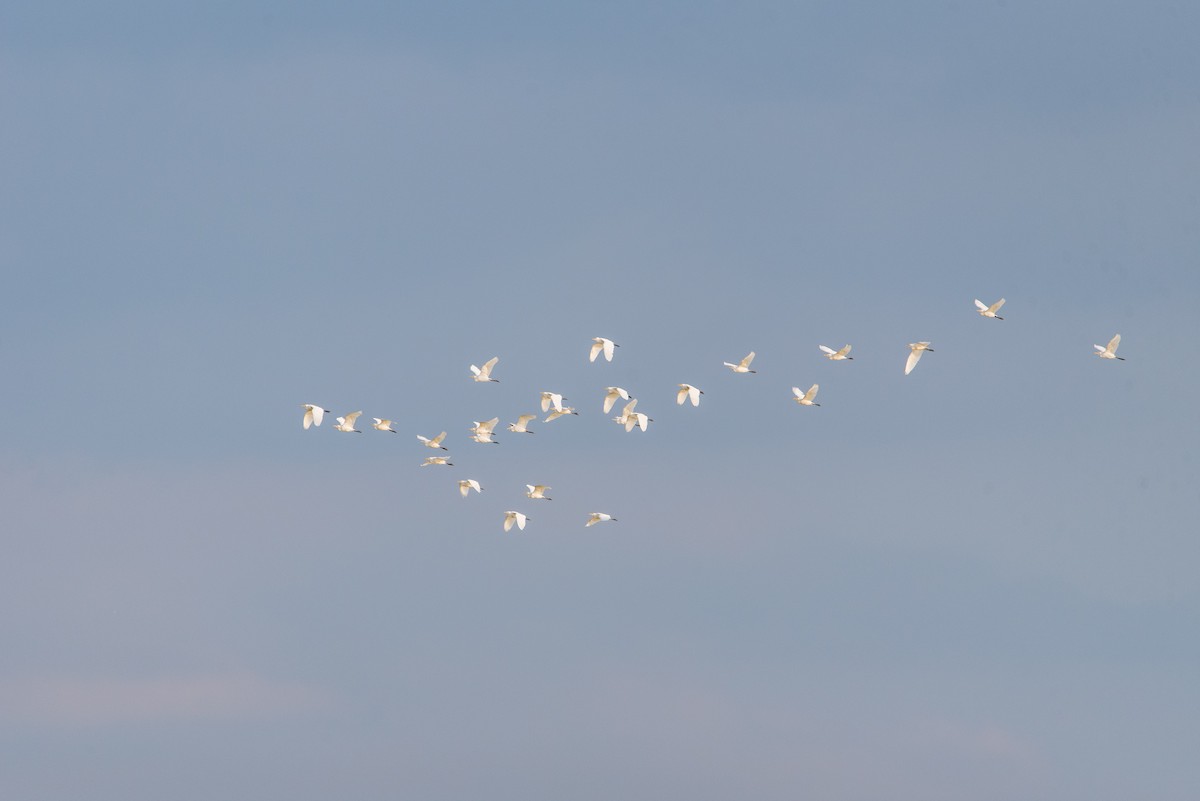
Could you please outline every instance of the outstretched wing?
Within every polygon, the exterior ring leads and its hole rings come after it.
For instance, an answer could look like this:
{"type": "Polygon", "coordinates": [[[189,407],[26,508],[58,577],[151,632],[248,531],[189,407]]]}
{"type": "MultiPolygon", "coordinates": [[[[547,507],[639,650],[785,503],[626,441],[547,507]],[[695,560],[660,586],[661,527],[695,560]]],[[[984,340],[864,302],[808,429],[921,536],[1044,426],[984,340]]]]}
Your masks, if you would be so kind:
{"type": "Polygon", "coordinates": [[[834,349],[824,345],[819,345],[820,350],[829,355],[833,355],[837,353],[834,349]]]}
{"type": "Polygon", "coordinates": [[[1121,335],[1117,334],[1110,340],[1105,350],[1115,353],[1115,352],[1119,345],[1121,340],[1121,335]]]}
{"type": "Polygon", "coordinates": [[[924,351],[923,349],[913,349],[907,359],[905,370],[905,375],[908,375],[915,367],[919,361],[924,351]]]}
{"type": "Polygon", "coordinates": [[[594,362],[604,347],[602,340],[596,339],[590,349],[589,356],[589,361],[594,362]]]}
{"type": "Polygon", "coordinates": [[[996,312],[1005,304],[1006,300],[1002,298],[988,308],[988,312],[989,311],[994,314],[996,312]]]}
{"type": "Polygon", "coordinates": [[[748,368],[754,359],[756,354],[752,350],[747,356],[742,359],[740,363],[740,367],[744,368],[748,368]]]}
{"type": "Polygon", "coordinates": [[[978,310],[983,311],[987,310],[989,307],[978,299],[975,299],[974,302],[978,310]]]}

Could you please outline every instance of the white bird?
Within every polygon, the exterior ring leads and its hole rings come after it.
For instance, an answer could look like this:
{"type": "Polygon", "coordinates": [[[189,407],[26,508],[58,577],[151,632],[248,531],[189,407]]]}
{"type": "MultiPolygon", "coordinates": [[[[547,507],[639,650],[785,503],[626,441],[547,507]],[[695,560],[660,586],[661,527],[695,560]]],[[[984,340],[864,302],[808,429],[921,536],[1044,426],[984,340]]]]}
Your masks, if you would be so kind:
{"type": "Polygon", "coordinates": [[[363,433],[354,428],[356,419],[362,414],[361,410],[345,415],[345,417],[337,417],[337,423],[334,427],[335,430],[350,433],[363,433]]]}
{"type": "Polygon", "coordinates": [[[700,400],[699,396],[704,394],[702,390],[689,384],[681,383],[677,394],[677,404],[682,405],[689,398],[693,406],[698,406],[700,400]]]}
{"type": "Polygon", "coordinates": [[[471,489],[473,489],[478,493],[482,491],[482,489],[478,481],[474,479],[458,480],[459,489],[463,499],[467,497],[471,489]]]}
{"type": "Polygon", "coordinates": [[[477,382],[497,382],[499,380],[491,377],[491,371],[498,361],[498,357],[493,357],[480,368],[472,364],[469,368],[473,376],[473,380],[477,382]]]}
{"type": "Polygon", "coordinates": [[[482,431],[478,431],[472,435],[472,440],[478,443],[489,444],[500,444],[492,439],[493,432],[489,430],[484,430],[482,431]]]}
{"type": "Polygon", "coordinates": [[[508,424],[508,429],[513,432],[518,433],[535,433],[527,429],[528,423],[537,418],[535,414],[523,414],[518,417],[517,422],[508,424]]]}
{"type": "Polygon", "coordinates": [[[329,411],[321,407],[310,404],[302,404],[302,408],[306,410],[303,417],[303,427],[306,431],[313,425],[320,426],[323,419],[323,415],[329,411]]]}
{"type": "Polygon", "coordinates": [[[750,369],[750,365],[755,357],[755,352],[752,351],[737,364],[726,362],[722,363],[736,373],[756,373],[755,370],[750,369]]]}
{"type": "Polygon", "coordinates": [[[619,346],[611,340],[601,337],[595,337],[589,353],[589,361],[594,362],[602,350],[607,361],[612,362],[614,348],[619,346]]]}
{"type": "Polygon", "coordinates": [[[449,461],[449,456],[428,456],[421,466],[451,466],[454,464],[449,461]]]}
{"type": "Polygon", "coordinates": [[[611,419],[623,427],[634,413],[634,410],[638,402],[636,398],[629,400],[629,403],[625,405],[620,415],[611,419]]]}
{"type": "Polygon", "coordinates": [[[528,490],[526,496],[532,499],[538,499],[553,500],[543,494],[552,488],[548,486],[538,484],[540,485],[526,485],[528,490]]]}
{"type": "Polygon", "coordinates": [[[1001,320],[1005,319],[997,315],[997,312],[1006,302],[1003,298],[990,306],[986,305],[978,299],[974,300],[976,306],[980,315],[984,317],[1001,320]]]}
{"type": "Polygon", "coordinates": [[[605,513],[594,512],[589,515],[587,522],[585,523],[585,527],[589,527],[597,523],[611,521],[617,521],[617,518],[605,513]]]}
{"type": "Polygon", "coordinates": [[[824,345],[819,345],[820,350],[824,352],[827,358],[831,360],[853,360],[853,358],[847,355],[850,351],[852,347],[850,344],[846,344],[842,349],[836,351],[824,345]]]}
{"type": "Polygon", "coordinates": [[[441,444],[447,433],[444,431],[432,439],[417,434],[417,438],[424,446],[432,448],[439,448],[443,450],[449,450],[441,444]]]}
{"type": "Polygon", "coordinates": [[[910,374],[921,358],[922,354],[926,351],[933,352],[933,349],[929,347],[930,343],[926,341],[908,344],[911,350],[906,363],[905,370],[905,375],[910,374]]]}
{"type": "Polygon", "coordinates": [[[499,421],[499,417],[495,417],[490,420],[481,422],[479,421],[473,421],[473,425],[467,430],[474,435],[483,434],[491,434],[495,426],[499,421]]]}
{"type": "Polygon", "coordinates": [[[562,403],[565,397],[560,394],[544,390],[541,394],[541,411],[546,412],[552,405],[556,411],[561,412],[563,408],[562,403]]]}
{"type": "Polygon", "coordinates": [[[1116,352],[1121,340],[1121,334],[1116,334],[1109,342],[1105,348],[1098,345],[1093,345],[1096,350],[1095,355],[1101,358],[1110,359],[1125,360],[1124,357],[1117,356],[1116,352]]]}
{"type": "Polygon", "coordinates": [[[578,413],[573,407],[565,406],[560,409],[556,409],[549,412],[549,413],[543,422],[548,422],[556,419],[559,417],[567,415],[578,415],[578,413]]]}
{"type": "Polygon", "coordinates": [[[798,387],[791,387],[795,396],[794,399],[798,404],[806,406],[820,406],[820,403],[815,403],[814,399],[819,389],[819,384],[813,384],[806,392],[802,392],[798,387]]]}
{"type": "Polygon", "coordinates": [[[626,390],[620,387],[606,387],[606,393],[603,408],[604,413],[608,414],[611,410],[617,399],[629,400],[630,396],[626,390]]]}
{"type": "Polygon", "coordinates": [[[643,432],[647,430],[649,422],[653,422],[653,419],[640,412],[634,412],[629,415],[624,424],[626,432],[630,432],[635,426],[640,427],[643,432]]]}
{"type": "Polygon", "coordinates": [[[514,511],[506,511],[503,526],[505,532],[509,532],[515,523],[520,530],[524,529],[528,518],[522,513],[514,511]]]}
{"type": "Polygon", "coordinates": [[[392,420],[376,418],[373,418],[374,421],[372,427],[377,430],[390,432],[393,433],[398,433],[391,427],[393,422],[392,420]]]}

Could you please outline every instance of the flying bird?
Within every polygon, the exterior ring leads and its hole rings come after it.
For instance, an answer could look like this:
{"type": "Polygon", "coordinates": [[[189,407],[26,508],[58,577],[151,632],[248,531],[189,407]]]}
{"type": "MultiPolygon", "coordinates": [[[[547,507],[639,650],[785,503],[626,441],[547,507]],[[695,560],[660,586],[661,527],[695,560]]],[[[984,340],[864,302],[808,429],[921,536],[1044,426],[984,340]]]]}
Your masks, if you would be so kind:
{"type": "Polygon", "coordinates": [[[453,463],[448,461],[450,457],[446,456],[428,456],[421,466],[453,466],[453,463]]]}
{"type": "Polygon", "coordinates": [[[653,418],[650,418],[646,415],[640,412],[633,412],[627,418],[624,423],[626,432],[630,432],[635,427],[639,427],[644,432],[647,430],[649,422],[653,422],[653,418]]]}
{"type": "Polygon", "coordinates": [[[473,434],[487,433],[490,434],[494,429],[495,425],[499,422],[499,418],[495,417],[490,420],[481,422],[479,421],[473,421],[473,425],[467,430],[473,434]]]}
{"type": "Polygon", "coordinates": [[[594,512],[589,515],[588,521],[585,523],[585,527],[590,527],[597,523],[611,521],[616,522],[617,518],[605,513],[594,512]]]}
{"type": "Polygon", "coordinates": [[[527,498],[535,499],[553,500],[544,494],[544,493],[552,488],[548,486],[538,484],[540,485],[527,485],[527,498]]]}
{"type": "Polygon", "coordinates": [[[794,399],[798,404],[806,406],[820,406],[820,404],[813,401],[819,389],[819,384],[814,384],[805,392],[801,391],[798,387],[791,387],[794,394],[794,399]]]}
{"type": "Polygon", "coordinates": [[[906,363],[905,370],[905,375],[910,374],[921,358],[922,354],[926,351],[933,352],[933,349],[929,347],[930,343],[926,341],[908,344],[911,350],[906,363]]]}
{"type": "Polygon", "coordinates": [[[508,429],[513,432],[518,433],[535,433],[527,429],[527,424],[537,418],[535,414],[524,414],[519,416],[516,422],[508,424],[508,429]]]}
{"type": "Polygon", "coordinates": [[[603,352],[605,357],[608,362],[612,362],[614,348],[619,346],[611,340],[601,337],[596,337],[592,339],[594,344],[590,347],[589,360],[595,362],[600,353],[603,352]]]}
{"type": "Polygon", "coordinates": [[[573,407],[565,406],[560,409],[551,410],[543,422],[548,422],[556,419],[559,417],[567,415],[578,415],[578,413],[573,407]]]}
{"type": "Polygon", "coordinates": [[[498,357],[493,357],[480,368],[472,364],[469,368],[473,376],[473,380],[477,382],[497,382],[499,380],[491,377],[491,372],[498,361],[498,357]]]}
{"type": "Polygon", "coordinates": [[[424,446],[432,448],[438,448],[449,451],[448,449],[440,444],[446,436],[446,432],[444,431],[432,439],[417,434],[417,438],[424,446]]]}
{"type": "Polygon", "coordinates": [[[726,362],[722,363],[736,373],[756,373],[755,370],[750,369],[750,365],[755,357],[755,352],[752,351],[737,364],[726,362]]]}
{"type": "Polygon", "coordinates": [[[851,350],[851,345],[847,344],[841,349],[836,351],[824,345],[819,345],[820,350],[824,352],[827,358],[834,361],[841,360],[853,360],[853,358],[847,355],[851,350]]]}
{"type": "Polygon", "coordinates": [[[473,489],[478,493],[482,491],[482,489],[478,481],[474,479],[458,480],[458,487],[463,498],[467,497],[471,489],[473,489]]]}
{"type": "Polygon", "coordinates": [[[1003,298],[990,306],[986,305],[978,299],[974,301],[980,315],[984,317],[1001,320],[1005,319],[997,314],[998,310],[1004,305],[1005,300],[1003,298]]]}
{"type": "Polygon", "coordinates": [[[350,433],[363,433],[354,428],[356,419],[362,414],[361,410],[345,415],[345,417],[337,417],[337,423],[334,427],[335,430],[350,433]]]}
{"type": "Polygon", "coordinates": [[[321,407],[310,404],[302,404],[302,408],[305,409],[302,423],[305,430],[309,429],[313,425],[320,426],[323,419],[323,415],[329,411],[321,407]]]}
{"type": "Polygon", "coordinates": [[[638,402],[636,398],[630,400],[628,404],[625,405],[620,415],[612,418],[614,422],[624,426],[632,415],[634,415],[634,410],[638,402]]]}
{"type": "Polygon", "coordinates": [[[1095,355],[1101,358],[1108,359],[1125,360],[1124,357],[1117,356],[1116,352],[1121,340],[1121,334],[1116,334],[1109,342],[1105,348],[1098,345],[1093,345],[1096,351],[1095,355]]]}
{"type": "Polygon", "coordinates": [[[683,405],[686,400],[690,400],[693,406],[698,406],[700,400],[699,396],[704,394],[702,390],[689,384],[681,383],[677,394],[677,405],[683,405]]]}
{"type": "Polygon", "coordinates": [[[603,410],[605,414],[608,414],[618,399],[630,400],[629,393],[624,389],[620,387],[606,387],[606,394],[604,399],[603,410]]]}
{"type": "Polygon", "coordinates": [[[503,528],[506,533],[513,527],[514,523],[517,525],[518,529],[523,530],[528,519],[524,514],[514,511],[506,511],[504,514],[504,521],[503,528]]]}
{"type": "Polygon", "coordinates": [[[391,427],[393,422],[392,420],[376,418],[373,418],[374,421],[372,427],[377,430],[390,432],[391,433],[398,433],[391,427]]]}
{"type": "Polygon", "coordinates": [[[541,394],[541,411],[546,412],[552,405],[556,411],[561,412],[563,408],[562,403],[565,397],[560,394],[544,390],[541,394]]]}

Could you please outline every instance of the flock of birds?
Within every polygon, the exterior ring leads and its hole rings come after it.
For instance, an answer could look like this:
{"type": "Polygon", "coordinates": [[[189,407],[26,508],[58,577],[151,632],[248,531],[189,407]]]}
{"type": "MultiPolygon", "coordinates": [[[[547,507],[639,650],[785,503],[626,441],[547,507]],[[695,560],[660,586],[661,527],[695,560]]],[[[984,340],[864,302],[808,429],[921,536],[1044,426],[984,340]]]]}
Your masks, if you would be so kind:
{"type": "MultiPolygon", "coordinates": [[[[644,433],[653,419],[637,408],[638,400],[620,386],[605,387],[602,406],[605,414],[610,414],[619,399],[627,402],[612,420],[629,432],[638,427],[644,433]]],[[[567,415],[579,415],[577,410],[563,403],[566,398],[558,393],[543,390],[540,401],[542,412],[547,414],[544,423],[567,415]]],[[[499,417],[484,421],[474,421],[469,430],[473,441],[484,444],[497,444],[493,437],[499,417]]],[[[588,353],[589,361],[594,362],[602,355],[608,362],[612,362],[617,343],[604,337],[595,337],[588,353]]],[[[903,374],[910,375],[925,352],[934,352],[928,341],[911,342],[903,374]]],[[[481,366],[469,365],[472,381],[483,383],[500,381],[491,375],[499,361],[499,357],[493,357],[481,366]]],[[[690,384],[680,383],[676,396],[676,404],[698,406],[704,391],[690,384]]],[[[321,425],[325,414],[333,412],[314,404],[303,404],[303,429],[321,425]]],[[[792,386],[793,400],[801,406],[821,406],[814,401],[820,386],[815,383],[805,390],[792,386]]],[[[503,516],[502,529],[508,533],[514,526],[523,531],[530,517],[520,511],[507,510],[503,516]]],[[[1110,360],[1125,360],[1115,354],[1122,338],[1117,333],[1105,346],[1094,344],[1095,356],[1110,360]]],[[[355,425],[362,412],[356,411],[336,418],[334,430],[349,433],[362,433],[355,425]]],[[[1003,298],[990,305],[974,299],[978,313],[985,318],[1004,320],[997,313],[1006,302],[1003,298]]],[[[850,343],[837,350],[822,344],[819,348],[830,361],[852,361],[850,343]]],[[[510,432],[532,434],[527,425],[537,418],[537,414],[523,414],[507,426],[510,432]]],[[[723,362],[734,373],[757,373],[751,367],[756,354],[752,351],[737,363],[723,362]]],[[[552,487],[542,484],[528,484],[525,496],[532,500],[553,500],[546,494],[552,487]]],[[[424,447],[449,452],[442,443],[447,435],[446,430],[433,437],[415,436],[424,447]]],[[[471,491],[482,492],[483,488],[477,479],[467,478],[456,482],[461,496],[467,499],[471,491]]],[[[614,522],[618,519],[605,512],[590,512],[584,524],[586,528],[604,522],[614,522]]],[[[454,466],[448,455],[436,454],[427,457],[421,466],[454,466]]],[[[373,418],[372,429],[398,434],[389,419],[373,418]]]]}

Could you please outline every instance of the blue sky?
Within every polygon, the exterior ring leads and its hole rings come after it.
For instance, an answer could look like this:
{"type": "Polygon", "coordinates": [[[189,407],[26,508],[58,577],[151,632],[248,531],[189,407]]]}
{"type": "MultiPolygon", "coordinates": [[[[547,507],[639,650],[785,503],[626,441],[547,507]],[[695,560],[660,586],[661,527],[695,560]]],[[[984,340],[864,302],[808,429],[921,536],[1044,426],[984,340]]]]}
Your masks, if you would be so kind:
{"type": "Polygon", "coordinates": [[[1197,469],[1190,311],[1200,293],[1200,106],[1194,38],[1200,12],[1185,3],[843,3],[210,4],[132,3],[0,6],[0,265],[7,280],[0,340],[8,428],[0,443],[0,633],[0,795],[33,799],[218,798],[583,798],[1072,799],[1193,798],[1197,784],[1197,469]],[[541,390],[562,391],[582,413],[485,446],[466,441],[470,421],[534,412],[541,390]],[[397,420],[398,436],[300,429],[303,402],[397,420]],[[655,420],[648,432],[624,434],[600,412],[604,386],[625,385],[655,420]],[[417,435],[445,430],[456,467],[424,469],[417,435]],[[585,360],[596,335],[622,344],[612,364],[585,360]],[[472,384],[466,368],[496,355],[498,384],[472,384]],[[797,408],[789,387],[820,383],[820,409],[797,408]],[[1001,323],[974,314],[973,298],[1008,300],[1001,323]],[[909,341],[934,343],[912,376],[902,374],[909,341]],[[680,381],[706,390],[698,409],[673,404],[680,381]],[[829,363],[816,347],[851,342],[854,362],[829,363]],[[720,365],[753,350],[757,375],[733,375],[720,365]],[[500,531],[507,508],[531,515],[523,534],[500,531]],[[1089,355],[1120,331],[1122,363],[1089,355]],[[525,483],[553,485],[552,504],[524,499],[525,483]],[[463,501],[454,482],[471,475],[486,491],[463,501]],[[586,513],[599,510],[620,522],[584,529],[586,513]]]}

